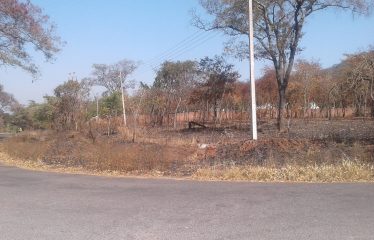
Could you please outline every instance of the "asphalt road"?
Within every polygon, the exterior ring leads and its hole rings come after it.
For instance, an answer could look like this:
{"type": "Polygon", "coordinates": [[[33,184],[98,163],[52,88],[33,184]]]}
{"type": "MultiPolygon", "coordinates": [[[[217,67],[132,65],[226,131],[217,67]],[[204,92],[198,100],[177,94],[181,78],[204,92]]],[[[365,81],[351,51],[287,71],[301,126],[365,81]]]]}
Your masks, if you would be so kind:
{"type": "Polygon", "coordinates": [[[374,184],[271,184],[249,183],[231,183],[111,178],[88,176],[35,172],[0,166],[0,239],[12,240],[23,239],[31,240],[104,239],[146,240],[161,239],[185,240],[198,239],[305,239],[370,240],[374,239],[374,184]]]}

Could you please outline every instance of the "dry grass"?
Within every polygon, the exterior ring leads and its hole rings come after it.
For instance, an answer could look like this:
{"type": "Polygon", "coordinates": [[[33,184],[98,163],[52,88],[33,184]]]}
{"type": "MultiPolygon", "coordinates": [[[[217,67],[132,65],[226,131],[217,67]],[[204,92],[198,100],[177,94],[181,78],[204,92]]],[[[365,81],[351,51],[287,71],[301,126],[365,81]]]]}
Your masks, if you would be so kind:
{"type": "Polygon", "coordinates": [[[255,142],[248,141],[229,147],[230,151],[225,147],[216,158],[220,158],[234,155],[235,150],[237,152],[236,159],[227,162],[223,161],[215,161],[211,166],[199,168],[194,174],[193,178],[201,180],[226,180],[276,182],[374,182],[374,170],[373,151],[367,146],[357,143],[351,145],[341,144],[337,144],[333,142],[315,142],[307,140],[269,139],[264,139],[255,142]]]}
{"type": "Polygon", "coordinates": [[[15,137],[10,138],[3,142],[0,146],[1,151],[6,153],[11,156],[19,159],[23,159],[27,161],[40,161],[46,153],[51,143],[50,136],[49,132],[38,132],[33,131],[29,132],[24,132],[15,137]]]}
{"type": "Polygon", "coordinates": [[[165,146],[156,144],[132,143],[103,143],[96,146],[97,147],[90,152],[93,154],[85,159],[89,159],[90,168],[102,170],[111,170],[125,172],[140,172],[138,173],[154,171],[164,172],[165,174],[173,172],[173,167],[177,167],[184,163],[192,152],[189,148],[181,148],[165,146]]]}
{"type": "Polygon", "coordinates": [[[149,132],[145,129],[138,129],[135,143],[131,141],[131,131],[121,131],[117,136],[99,136],[94,143],[89,137],[81,133],[25,132],[0,143],[0,160],[7,164],[30,169],[114,176],[155,176],[190,177],[200,180],[227,180],[291,182],[374,182],[374,162],[373,155],[374,149],[358,143],[350,145],[338,144],[333,142],[302,140],[278,139],[263,139],[258,142],[229,139],[224,136],[216,143],[212,149],[198,149],[194,132],[169,132],[159,131],[149,132]]]}
{"type": "MultiPolygon", "coordinates": [[[[52,165],[46,164],[41,161],[35,161],[29,160],[19,159],[12,157],[6,153],[0,152],[0,159],[1,163],[10,166],[28,170],[39,171],[52,172],[59,173],[78,174],[99,176],[116,177],[139,177],[139,175],[130,172],[128,173],[121,172],[108,170],[92,170],[82,167],[69,167],[61,165],[52,165]]],[[[141,175],[141,177],[163,177],[163,173],[156,171],[150,171],[141,175]]]]}
{"type": "Polygon", "coordinates": [[[145,143],[162,145],[169,146],[173,146],[190,147],[196,145],[196,139],[194,138],[187,137],[182,134],[175,134],[175,132],[170,133],[166,130],[159,129],[143,128],[136,128],[135,130],[130,128],[118,127],[119,135],[120,138],[126,141],[133,141],[139,143],[145,143]]]}
{"type": "Polygon", "coordinates": [[[189,147],[177,146],[171,146],[162,144],[125,142],[114,139],[106,138],[94,143],[79,133],[54,133],[52,132],[38,137],[34,134],[24,133],[2,142],[0,146],[0,150],[15,159],[23,159],[28,165],[37,164],[34,166],[56,166],[60,167],[85,169],[89,171],[110,172],[116,172],[125,174],[140,175],[144,174],[171,175],[193,155],[194,149],[189,147]]]}
{"type": "Polygon", "coordinates": [[[369,164],[344,159],[340,164],[320,165],[310,165],[304,166],[290,165],[280,168],[248,166],[234,167],[214,167],[199,169],[193,176],[193,178],[201,180],[227,180],[250,181],[273,182],[370,182],[374,181],[374,166],[369,164]]]}

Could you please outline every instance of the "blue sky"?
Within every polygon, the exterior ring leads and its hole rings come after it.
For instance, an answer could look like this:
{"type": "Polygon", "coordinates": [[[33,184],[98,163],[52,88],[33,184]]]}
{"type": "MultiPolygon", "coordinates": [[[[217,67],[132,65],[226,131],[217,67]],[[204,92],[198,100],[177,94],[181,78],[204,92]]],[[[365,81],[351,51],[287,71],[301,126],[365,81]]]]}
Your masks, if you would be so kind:
{"type": "MultiPolygon", "coordinates": [[[[58,27],[57,32],[66,43],[62,50],[57,56],[53,64],[44,62],[39,53],[35,55],[35,61],[40,67],[42,75],[37,81],[33,82],[31,76],[17,68],[1,68],[0,75],[0,83],[22,103],[26,103],[30,100],[41,101],[43,96],[47,94],[52,94],[55,87],[67,80],[69,73],[74,72],[79,79],[90,75],[92,64],[97,63],[111,64],[123,59],[128,59],[143,62],[131,78],[148,83],[153,83],[154,71],[147,63],[151,62],[157,65],[163,60],[162,53],[174,52],[173,60],[197,59],[222,53],[225,37],[220,34],[207,33],[203,35],[195,34],[198,30],[191,25],[191,9],[196,8],[202,13],[197,0],[76,0],[32,0],[33,3],[41,7],[58,27]],[[195,40],[190,48],[185,42],[174,48],[173,47],[189,36],[195,40]]],[[[305,35],[300,45],[305,49],[298,57],[319,60],[325,68],[339,63],[345,53],[350,53],[367,48],[370,44],[374,45],[374,16],[368,17],[354,17],[349,13],[345,13],[333,11],[325,11],[312,16],[304,29],[305,35]]],[[[241,74],[243,80],[248,79],[248,61],[240,62],[233,59],[227,59],[234,64],[241,74]]],[[[259,76],[263,67],[269,62],[256,62],[256,75],[259,76]]]]}

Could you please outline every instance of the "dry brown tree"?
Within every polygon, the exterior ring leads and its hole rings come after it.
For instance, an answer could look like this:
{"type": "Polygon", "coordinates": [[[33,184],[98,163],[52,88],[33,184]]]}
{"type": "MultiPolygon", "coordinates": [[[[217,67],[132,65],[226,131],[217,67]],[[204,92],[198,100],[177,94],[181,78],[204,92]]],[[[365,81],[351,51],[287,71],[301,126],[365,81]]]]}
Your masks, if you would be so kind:
{"type": "Polygon", "coordinates": [[[38,67],[34,64],[30,53],[32,49],[43,54],[46,60],[51,60],[55,54],[59,51],[62,44],[61,40],[55,33],[55,26],[50,23],[48,16],[43,13],[41,9],[29,1],[9,0],[0,0],[0,65],[7,65],[20,67],[35,76],[39,73],[38,67]]]}

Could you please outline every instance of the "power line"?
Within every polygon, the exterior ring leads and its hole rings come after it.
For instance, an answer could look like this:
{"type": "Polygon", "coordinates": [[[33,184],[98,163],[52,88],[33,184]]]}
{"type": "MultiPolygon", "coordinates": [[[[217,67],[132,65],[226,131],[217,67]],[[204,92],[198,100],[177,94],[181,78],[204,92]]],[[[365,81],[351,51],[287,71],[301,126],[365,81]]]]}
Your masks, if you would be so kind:
{"type": "Polygon", "coordinates": [[[191,35],[187,37],[169,49],[159,54],[148,60],[148,62],[152,62],[163,56],[168,54],[178,48],[182,45],[183,46],[187,41],[191,41],[196,38],[205,33],[205,31],[198,31],[196,32],[195,32],[191,35]]]}
{"type": "Polygon", "coordinates": [[[152,58],[152,60],[146,62],[145,64],[147,65],[151,65],[151,66],[165,59],[170,58],[174,56],[179,53],[185,49],[190,47],[190,46],[195,44],[198,42],[204,41],[206,39],[211,35],[211,32],[207,32],[203,31],[205,32],[197,32],[200,34],[195,35],[191,39],[191,37],[185,39],[181,42],[170,49],[161,54],[156,57],[152,58]]]}
{"type": "Polygon", "coordinates": [[[175,56],[170,59],[170,60],[174,60],[187,52],[193,50],[191,49],[195,49],[195,48],[200,46],[212,39],[216,37],[222,33],[217,32],[216,34],[209,36],[201,41],[196,43],[196,44],[193,45],[188,48],[185,49],[180,52],[175,56]]]}
{"type": "Polygon", "coordinates": [[[212,39],[220,34],[218,31],[217,33],[216,33],[205,35],[193,41],[189,42],[185,45],[184,46],[177,49],[169,54],[166,55],[156,61],[151,62],[146,65],[150,66],[152,69],[154,66],[154,65],[166,59],[171,60],[173,60],[188,52],[205,43],[212,39]]]}
{"type": "MultiPolygon", "coordinates": [[[[173,60],[181,56],[187,52],[192,50],[204,44],[205,43],[221,34],[220,32],[215,32],[215,33],[204,31],[198,31],[182,40],[171,48],[156,56],[152,58],[148,61],[144,63],[143,62],[143,66],[147,66],[151,68],[153,70],[155,70],[155,65],[162,61],[166,59],[171,60],[173,60]]],[[[139,74],[144,74],[145,72],[143,71],[139,74]]]]}

